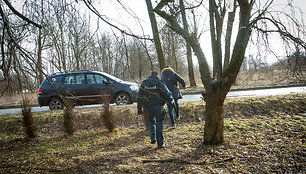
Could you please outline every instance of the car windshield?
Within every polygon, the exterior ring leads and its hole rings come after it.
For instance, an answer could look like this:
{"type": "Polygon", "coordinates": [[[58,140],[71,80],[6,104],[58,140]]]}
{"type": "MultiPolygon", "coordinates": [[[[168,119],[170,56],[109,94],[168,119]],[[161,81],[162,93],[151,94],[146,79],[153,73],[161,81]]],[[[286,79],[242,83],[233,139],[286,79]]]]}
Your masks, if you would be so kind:
{"type": "Polygon", "coordinates": [[[98,72],[109,78],[117,82],[122,82],[124,81],[116,77],[106,73],[100,72],[98,72]]]}

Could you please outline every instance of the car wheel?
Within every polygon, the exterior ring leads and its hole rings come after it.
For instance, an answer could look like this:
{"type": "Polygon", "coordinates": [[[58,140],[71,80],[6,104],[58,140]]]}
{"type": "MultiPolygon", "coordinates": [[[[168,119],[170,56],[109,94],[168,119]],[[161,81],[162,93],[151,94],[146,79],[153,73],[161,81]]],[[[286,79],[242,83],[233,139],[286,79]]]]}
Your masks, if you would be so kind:
{"type": "Polygon", "coordinates": [[[49,103],[49,109],[52,110],[58,110],[63,109],[63,103],[60,99],[56,98],[54,98],[50,100],[49,103]]]}
{"type": "Polygon", "coordinates": [[[118,105],[125,105],[129,104],[131,100],[129,95],[126,93],[119,93],[115,98],[115,103],[118,105]]]}

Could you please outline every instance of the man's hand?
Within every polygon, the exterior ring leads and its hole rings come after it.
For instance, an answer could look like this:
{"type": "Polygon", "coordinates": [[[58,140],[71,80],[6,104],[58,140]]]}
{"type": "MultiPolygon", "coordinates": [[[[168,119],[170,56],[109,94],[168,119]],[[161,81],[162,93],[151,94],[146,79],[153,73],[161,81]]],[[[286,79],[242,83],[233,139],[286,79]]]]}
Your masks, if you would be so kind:
{"type": "Polygon", "coordinates": [[[170,104],[171,104],[171,105],[174,109],[177,114],[177,107],[174,100],[172,100],[170,104]]]}

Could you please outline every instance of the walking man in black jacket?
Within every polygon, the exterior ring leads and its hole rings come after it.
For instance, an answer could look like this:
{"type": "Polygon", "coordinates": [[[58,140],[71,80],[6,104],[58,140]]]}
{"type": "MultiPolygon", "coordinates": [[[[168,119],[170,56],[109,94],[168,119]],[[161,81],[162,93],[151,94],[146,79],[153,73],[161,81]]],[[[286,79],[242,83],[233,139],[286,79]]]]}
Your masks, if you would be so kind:
{"type": "Polygon", "coordinates": [[[157,139],[158,148],[164,148],[163,125],[165,114],[164,107],[163,107],[166,102],[170,105],[174,105],[174,100],[170,92],[164,83],[158,77],[158,71],[153,71],[149,77],[143,81],[140,87],[139,91],[137,95],[137,104],[138,114],[143,114],[142,107],[143,105],[145,109],[150,131],[150,135],[151,143],[154,144],[157,139]]]}

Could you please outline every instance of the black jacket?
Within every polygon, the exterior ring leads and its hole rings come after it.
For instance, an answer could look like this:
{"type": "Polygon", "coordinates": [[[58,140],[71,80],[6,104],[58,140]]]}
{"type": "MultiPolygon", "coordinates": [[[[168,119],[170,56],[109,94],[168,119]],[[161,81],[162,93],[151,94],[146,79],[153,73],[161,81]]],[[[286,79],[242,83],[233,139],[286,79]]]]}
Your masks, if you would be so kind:
{"type": "MultiPolygon", "coordinates": [[[[168,89],[164,83],[158,77],[150,76],[146,79],[145,79],[141,85],[137,95],[137,107],[138,111],[141,110],[143,105],[145,106],[148,112],[153,112],[154,112],[154,108],[157,113],[162,111],[161,110],[161,109],[167,101],[170,104],[174,102],[173,98],[170,91],[168,89]]],[[[151,115],[150,113],[148,114],[151,115]]]]}
{"type": "Polygon", "coordinates": [[[162,72],[161,80],[164,81],[167,87],[171,92],[174,99],[177,101],[179,97],[180,93],[179,89],[177,85],[177,82],[179,82],[182,86],[184,89],[186,86],[186,84],[184,80],[181,76],[174,72],[174,70],[172,68],[168,67],[163,69],[162,72]]]}

